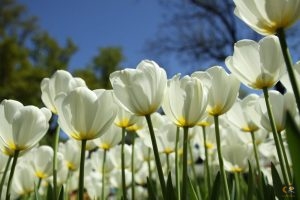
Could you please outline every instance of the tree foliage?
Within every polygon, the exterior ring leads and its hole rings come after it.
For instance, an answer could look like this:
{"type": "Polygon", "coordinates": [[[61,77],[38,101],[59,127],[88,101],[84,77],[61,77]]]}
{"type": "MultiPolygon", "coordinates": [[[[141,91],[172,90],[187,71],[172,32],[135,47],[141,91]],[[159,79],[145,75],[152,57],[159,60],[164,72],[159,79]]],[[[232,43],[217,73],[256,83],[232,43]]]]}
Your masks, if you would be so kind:
{"type": "Polygon", "coordinates": [[[124,58],[121,47],[102,47],[101,49],[100,47],[97,55],[93,57],[92,61],[89,67],[84,69],[75,70],[74,75],[80,77],[84,79],[91,89],[102,88],[108,89],[111,88],[109,77],[109,75],[113,72],[117,70],[119,70],[119,66],[120,64],[124,59],[124,58]]]}
{"type": "MultiPolygon", "coordinates": [[[[61,44],[54,38],[45,31],[39,28],[37,18],[28,14],[25,6],[18,3],[14,0],[0,0],[0,100],[7,99],[14,99],[19,101],[26,105],[30,104],[39,106],[43,105],[41,99],[40,83],[43,78],[49,77],[58,69],[68,70],[69,62],[73,55],[78,49],[75,43],[69,38],[66,39],[65,44],[61,44]]],[[[84,78],[90,88],[94,89],[102,87],[109,88],[109,74],[114,71],[123,59],[122,48],[112,47],[106,47],[99,50],[98,54],[93,59],[90,67],[83,68],[73,73],[84,78]]]]}

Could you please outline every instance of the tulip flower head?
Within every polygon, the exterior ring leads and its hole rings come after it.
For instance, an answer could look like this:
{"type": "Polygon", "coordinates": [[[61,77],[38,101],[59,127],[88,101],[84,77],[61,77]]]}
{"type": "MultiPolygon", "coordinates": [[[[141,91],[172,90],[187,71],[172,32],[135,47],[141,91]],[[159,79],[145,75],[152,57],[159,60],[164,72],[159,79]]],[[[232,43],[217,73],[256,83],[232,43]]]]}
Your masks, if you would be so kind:
{"type": "Polygon", "coordinates": [[[47,178],[52,175],[53,171],[53,149],[49,146],[44,145],[35,148],[30,151],[29,161],[34,171],[35,175],[39,178],[43,179],[47,178]]]}
{"type": "Polygon", "coordinates": [[[36,183],[36,177],[35,177],[33,169],[27,163],[23,163],[23,165],[17,165],[12,183],[12,188],[11,186],[12,192],[11,190],[12,199],[16,199],[18,198],[27,196],[31,194],[34,190],[36,183]]]}
{"type": "Polygon", "coordinates": [[[245,145],[237,144],[233,144],[235,145],[230,145],[224,146],[223,150],[224,162],[225,170],[231,172],[247,172],[248,170],[248,161],[252,159],[252,151],[245,145]]]}
{"type": "Polygon", "coordinates": [[[226,114],[227,117],[230,122],[241,130],[245,132],[253,132],[258,130],[259,128],[258,124],[256,124],[256,120],[253,120],[260,117],[256,111],[255,108],[256,103],[259,96],[255,94],[251,94],[242,99],[243,100],[237,99],[237,100],[233,106],[226,114]]]}
{"type": "Polygon", "coordinates": [[[173,77],[168,83],[168,86],[162,107],[165,113],[177,126],[182,127],[191,127],[196,125],[203,117],[206,110],[207,104],[207,93],[203,85],[199,79],[194,77],[184,76],[181,80],[179,74],[173,77]]]}
{"type": "Polygon", "coordinates": [[[127,128],[134,125],[139,119],[140,117],[133,114],[124,109],[121,105],[117,104],[118,106],[118,111],[115,120],[115,125],[122,128],[127,128]]]}
{"type": "MultiPolygon", "coordinates": [[[[273,109],[274,120],[276,127],[277,131],[280,132],[284,130],[285,128],[287,111],[289,111],[292,116],[296,116],[296,103],[292,93],[286,93],[283,95],[277,91],[271,90],[269,93],[270,104],[277,109],[273,109]]],[[[259,114],[260,118],[260,122],[263,128],[264,127],[267,131],[272,131],[268,114],[267,115],[267,110],[264,101],[264,97],[260,97],[258,101],[256,109],[259,114]]]]}
{"type": "Polygon", "coordinates": [[[114,170],[114,165],[112,161],[112,159],[110,159],[111,156],[116,156],[114,155],[110,155],[113,154],[109,151],[106,152],[106,156],[108,159],[105,160],[104,167],[104,171],[101,170],[103,170],[102,166],[103,168],[104,151],[106,151],[107,150],[99,149],[91,154],[91,163],[93,170],[101,174],[101,176],[109,175],[112,170],[114,170]],[[102,174],[103,173],[105,174],[102,174]]]}
{"type": "Polygon", "coordinates": [[[27,150],[31,148],[39,142],[46,133],[49,127],[49,121],[51,117],[51,112],[46,108],[42,108],[40,109],[34,106],[24,106],[20,102],[13,100],[3,100],[0,105],[0,143],[2,143],[0,146],[2,151],[6,154],[13,155],[15,151],[21,152],[27,150]]]}
{"type": "Polygon", "coordinates": [[[108,130],[100,137],[93,140],[96,145],[100,148],[106,150],[108,150],[112,148],[118,144],[119,144],[122,139],[122,134],[120,134],[120,128],[118,127],[114,124],[112,124],[108,130]]]}
{"type": "Polygon", "coordinates": [[[275,85],[278,81],[285,71],[285,64],[280,45],[278,38],[275,36],[268,36],[260,40],[258,43],[251,40],[242,40],[237,42],[234,47],[234,51],[233,55],[226,58],[225,62],[229,70],[244,84],[249,87],[253,89],[258,89],[269,88],[275,85]]]}
{"type": "Polygon", "coordinates": [[[53,113],[57,114],[57,109],[55,103],[55,98],[58,94],[62,93],[66,93],[70,92],[74,88],[82,86],[86,86],[85,82],[83,79],[79,78],[74,78],[69,72],[62,70],[58,70],[50,77],[52,78],[44,78],[41,83],[41,88],[42,94],[41,98],[46,107],[50,109],[53,113]]]}
{"type": "Polygon", "coordinates": [[[112,91],[106,90],[98,90],[92,91],[85,87],[78,87],[73,90],[67,94],[61,94],[56,98],[56,102],[58,106],[58,122],[60,126],[64,131],[68,135],[77,140],[89,140],[94,139],[101,136],[110,126],[113,122],[115,118],[117,111],[116,105],[113,103],[113,96],[112,91]]]}
{"type": "Polygon", "coordinates": [[[275,33],[279,29],[288,28],[298,20],[300,16],[300,0],[250,0],[252,1],[246,0],[234,0],[236,7],[234,11],[235,15],[243,21],[255,31],[263,35],[270,35],[275,33]]]}
{"type": "Polygon", "coordinates": [[[221,115],[227,112],[231,107],[234,103],[238,95],[239,87],[240,87],[240,83],[235,76],[231,74],[227,74],[225,70],[221,67],[219,66],[210,67],[207,71],[210,75],[212,78],[211,87],[209,91],[208,104],[207,110],[210,115],[215,116],[221,115]]]}
{"type": "Polygon", "coordinates": [[[80,155],[80,147],[78,143],[78,142],[73,139],[69,139],[64,143],[59,143],[59,149],[58,149],[61,154],[64,155],[63,158],[68,170],[72,171],[76,171],[79,167],[80,163],[80,157],[77,155],[80,155]]]}
{"type": "Polygon", "coordinates": [[[149,115],[157,111],[161,104],[163,100],[164,95],[167,84],[167,77],[166,73],[164,69],[159,67],[158,64],[153,61],[147,60],[142,60],[138,65],[136,69],[126,69],[119,71],[114,72],[110,75],[110,79],[115,95],[119,102],[124,108],[130,112],[140,116],[144,116],[149,115]]]}

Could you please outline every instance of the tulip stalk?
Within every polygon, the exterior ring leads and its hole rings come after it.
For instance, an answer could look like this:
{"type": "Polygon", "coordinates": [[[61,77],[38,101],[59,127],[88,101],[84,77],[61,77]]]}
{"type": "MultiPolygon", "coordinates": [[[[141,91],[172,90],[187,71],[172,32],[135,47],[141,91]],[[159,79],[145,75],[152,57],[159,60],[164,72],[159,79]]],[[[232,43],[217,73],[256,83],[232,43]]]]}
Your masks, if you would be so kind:
{"type": "Polygon", "coordinates": [[[289,178],[289,180],[292,180],[292,175],[288,160],[286,152],[283,141],[281,133],[279,131],[278,136],[279,140],[283,155],[285,163],[285,164],[289,178]]]}
{"type": "Polygon", "coordinates": [[[105,199],[104,196],[105,181],[105,169],[106,155],[107,151],[105,148],[103,153],[102,168],[102,182],[101,195],[101,199],[105,199]]]}
{"type": "Polygon", "coordinates": [[[57,125],[54,137],[53,149],[54,153],[53,158],[53,196],[54,196],[56,200],[57,198],[57,155],[59,139],[60,128],[59,125],[57,125]]]}
{"type": "Polygon", "coordinates": [[[300,97],[299,90],[297,82],[293,69],[293,62],[292,62],[285,36],[285,32],[283,28],[281,28],[277,30],[277,35],[279,39],[283,55],[286,65],[288,74],[291,84],[296,101],[298,110],[299,114],[300,112],[300,97]]]}
{"type": "Polygon", "coordinates": [[[240,185],[240,173],[238,172],[234,172],[234,177],[236,188],[236,198],[239,199],[243,199],[241,197],[241,193],[240,188],[241,190],[240,185]]]}
{"type": "Polygon", "coordinates": [[[170,164],[169,157],[169,153],[164,154],[166,155],[166,159],[167,169],[167,174],[169,174],[170,170],[170,164]]]}
{"type": "Polygon", "coordinates": [[[11,168],[9,177],[7,185],[6,196],[6,200],[10,200],[10,189],[12,181],[12,180],[14,173],[18,158],[20,152],[19,150],[15,150],[14,152],[13,161],[11,168]]]}
{"type": "Polygon", "coordinates": [[[207,142],[206,139],[206,130],[205,126],[202,126],[203,137],[204,141],[205,153],[205,169],[207,180],[207,189],[209,196],[211,192],[211,179],[210,175],[209,160],[208,149],[206,143],[207,142]]]}
{"type": "Polygon", "coordinates": [[[159,178],[161,188],[164,199],[165,199],[166,193],[166,185],[163,172],[162,169],[161,161],[160,161],[158,149],[156,141],[155,136],[151,119],[151,117],[150,115],[146,115],[145,117],[147,122],[150,134],[152,144],[153,148],[154,155],[159,178]]]}
{"type": "Polygon", "coordinates": [[[179,135],[180,127],[177,127],[176,131],[176,135],[175,150],[175,171],[176,187],[178,200],[180,200],[180,185],[179,174],[179,170],[178,168],[179,166],[178,151],[179,135]]]}
{"type": "Polygon", "coordinates": [[[187,193],[188,177],[187,168],[188,156],[187,152],[188,144],[188,127],[183,127],[184,131],[183,151],[183,160],[182,167],[183,165],[182,172],[182,189],[181,198],[182,200],[187,199],[187,193]]]}
{"type": "Polygon", "coordinates": [[[10,164],[13,157],[11,156],[9,156],[8,160],[7,160],[4,172],[1,179],[0,188],[0,200],[1,198],[3,187],[6,177],[10,164]]]}
{"type": "Polygon", "coordinates": [[[126,188],[125,171],[125,155],[124,151],[125,137],[126,130],[123,126],[122,129],[122,134],[121,151],[121,165],[122,181],[122,189],[123,199],[126,200],[127,198],[126,192],[126,188]]]}
{"type": "Polygon", "coordinates": [[[219,119],[218,115],[214,115],[215,131],[216,134],[217,150],[219,162],[220,171],[221,175],[221,180],[222,180],[225,193],[225,198],[226,200],[230,200],[230,194],[229,192],[227,180],[225,171],[224,166],[222,154],[221,147],[220,136],[219,123],[219,119]]]}
{"type": "Polygon", "coordinates": [[[263,196],[262,192],[263,190],[262,182],[261,180],[261,176],[262,172],[261,172],[259,160],[257,147],[256,142],[255,135],[254,131],[252,131],[250,132],[252,140],[253,148],[256,164],[256,168],[257,174],[259,178],[258,179],[258,185],[260,189],[259,188],[260,196],[263,196]]]}
{"type": "Polygon", "coordinates": [[[249,132],[251,133],[252,143],[253,145],[254,157],[255,155],[256,167],[259,175],[261,172],[260,165],[258,156],[258,152],[257,149],[255,136],[253,131],[249,132]]]}
{"type": "Polygon", "coordinates": [[[65,181],[64,194],[64,199],[68,199],[69,197],[69,185],[70,179],[72,176],[72,171],[69,170],[67,176],[66,183],[65,181]]]}
{"type": "Polygon", "coordinates": [[[198,198],[199,197],[201,196],[200,187],[200,183],[198,178],[197,177],[196,171],[195,168],[195,164],[193,160],[194,156],[193,155],[192,147],[189,138],[188,140],[188,149],[190,157],[192,160],[192,162],[191,167],[194,178],[194,180],[196,180],[197,185],[196,190],[198,198]]]}
{"type": "Polygon", "coordinates": [[[79,200],[83,200],[84,198],[84,170],[85,156],[85,152],[87,140],[85,139],[84,138],[81,142],[81,151],[80,164],[79,179],[78,194],[78,198],[79,200]]]}
{"type": "Polygon", "coordinates": [[[37,188],[36,186],[36,191],[38,191],[41,185],[42,179],[43,178],[39,178],[38,181],[37,188]]]}
{"type": "Polygon", "coordinates": [[[288,185],[291,183],[289,179],[285,164],[284,163],[284,158],[283,160],[282,150],[280,144],[278,135],[277,130],[274,119],[272,111],[271,106],[269,99],[268,89],[267,88],[263,88],[263,91],[266,105],[269,118],[275,144],[279,160],[280,165],[282,172],[285,184],[288,185]]]}
{"type": "Polygon", "coordinates": [[[134,155],[135,139],[135,132],[133,132],[132,135],[132,151],[131,164],[132,180],[132,197],[130,198],[135,199],[135,170],[134,161],[134,157],[135,153],[134,155]]]}
{"type": "Polygon", "coordinates": [[[152,180],[152,176],[151,163],[151,159],[150,158],[151,154],[151,150],[152,149],[148,148],[148,157],[147,161],[148,169],[148,175],[150,180],[152,180]]]}

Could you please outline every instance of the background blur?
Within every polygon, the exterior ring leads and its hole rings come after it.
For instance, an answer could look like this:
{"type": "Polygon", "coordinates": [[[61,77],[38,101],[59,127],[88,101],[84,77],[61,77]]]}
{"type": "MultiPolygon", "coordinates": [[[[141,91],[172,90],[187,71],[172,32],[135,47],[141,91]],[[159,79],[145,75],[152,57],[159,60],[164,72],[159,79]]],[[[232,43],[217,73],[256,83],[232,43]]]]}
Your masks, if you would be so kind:
{"type": "MultiPolygon", "coordinates": [[[[127,67],[135,68],[142,59],[151,59],[156,61],[160,66],[165,68],[170,79],[175,73],[189,74],[197,70],[204,70],[213,65],[219,65],[224,66],[224,59],[233,53],[233,46],[236,41],[247,38],[257,40],[262,38],[249,28],[233,14],[234,5],[232,0],[189,0],[183,1],[153,0],[149,1],[143,0],[92,0],[88,1],[70,0],[53,0],[49,1],[37,0],[0,0],[0,99],[16,99],[26,105],[30,104],[42,106],[40,88],[42,78],[49,77],[58,69],[64,69],[70,71],[73,75],[83,77],[91,89],[111,87],[108,79],[110,72],[127,67]]],[[[299,23],[288,31],[288,40],[292,55],[299,55],[299,38],[295,34],[299,27],[299,23]]]]}

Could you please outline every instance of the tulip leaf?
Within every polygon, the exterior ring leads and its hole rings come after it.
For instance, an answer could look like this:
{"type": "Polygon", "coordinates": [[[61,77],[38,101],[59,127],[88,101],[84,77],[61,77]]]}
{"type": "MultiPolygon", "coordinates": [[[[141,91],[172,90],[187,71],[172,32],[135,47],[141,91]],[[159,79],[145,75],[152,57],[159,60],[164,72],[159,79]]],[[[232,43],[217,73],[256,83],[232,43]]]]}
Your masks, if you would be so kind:
{"type": "Polygon", "coordinates": [[[156,196],[153,184],[153,181],[147,177],[147,186],[149,198],[149,200],[156,200],[156,196]]]}
{"type": "Polygon", "coordinates": [[[221,181],[220,178],[220,171],[219,171],[216,176],[215,179],[215,180],[213,184],[212,193],[211,191],[210,198],[208,199],[213,200],[217,200],[220,192],[221,181]]]}
{"type": "Polygon", "coordinates": [[[55,199],[53,196],[53,189],[50,183],[47,190],[47,200],[51,200],[55,199]]]}
{"type": "Polygon", "coordinates": [[[275,197],[274,190],[272,186],[265,181],[267,181],[264,177],[263,173],[261,173],[261,179],[262,183],[263,191],[264,198],[262,199],[275,199],[275,197]]]}
{"type": "Polygon", "coordinates": [[[60,190],[59,197],[58,199],[60,200],[64,200],[64,187],[62,186],[60,190]]]}
{"type": "Polygon", "coordinates": [[[286,133],[288,145],[290,151],[291,159],[293,164],[293,168],[295,184],[294,187],[296,187],[296,191],[298,191],[294,194],[297,195],[297,199],[299,200],[300,198],[299,194],[296,193],[300,191],[300,170],[299,172],[300,166],[300,159],[299,155],[300,149],[300,131],[294,121],[293,117],[288,113],[287,112],[286,129],[286,133]]]}
{"type": "Polygon", "coordinates": [[[199,200],[194,187],[189,177],[188,176],[189,191],[190,191],[189,194],[189,199],[192,200],[199,200]]]}
{"type": "Polygon", "coordinates": [[[175,193],[173,186],[172,181],[171,173],[169,173],[167,183],[167,187],[166,200],[175,200],[177,199],[175,193]]]}
{"type": "Polygon", "coordinates": [[[276,196],[280,199],[284,199],[282,197],[282,186],[283,188],[282,182],[280,178],[279,174],[276,168],[272,162],[271,165],[271,171],[273,182],[274,192],[276,196]]]}

